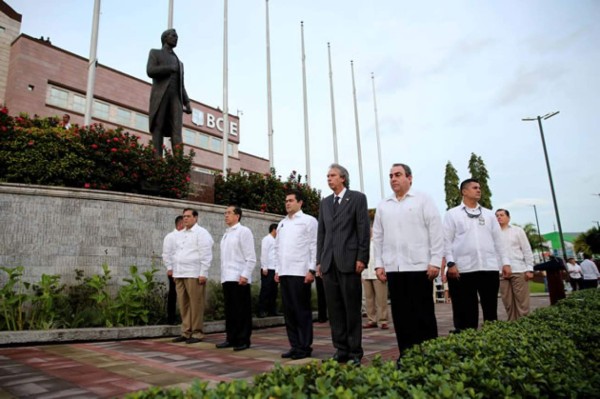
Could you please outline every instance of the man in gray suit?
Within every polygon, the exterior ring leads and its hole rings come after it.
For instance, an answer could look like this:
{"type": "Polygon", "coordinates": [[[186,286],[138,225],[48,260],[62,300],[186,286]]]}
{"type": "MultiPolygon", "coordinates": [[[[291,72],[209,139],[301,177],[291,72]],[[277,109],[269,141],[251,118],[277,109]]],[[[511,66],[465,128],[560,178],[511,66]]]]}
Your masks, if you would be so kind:
{"type": "Polygon", "coordinates": [[[191,113],[190,102],[184,86],[184,76],[183,65],[172,49],[176,47],[178,40],[178,35],[174,29],[167,29],[161,36],[162,48],[150,50],[147,66],[147,74],[153,81],[150,98],[149,111],[149,129],[152,135],[154,147],[157,152],[157,156],[162,156],[163,150],[163,137],[171,137],[172,147],[174,148],[182,143],[182,112],[191,113]]]}
{"type": "Polygon", "coordinates": [[[349,362],[359,365],[363,356],[362,341],[362,325],[361,310],[362,302],[361,273],[369,262],[370,228],[366,196],[360,192],[349,190],[349,173],[342,165],[332,164],[327,175],[328,184],[334,193],[321,201],[318,222],[317,253],[317,270],[323,277],[332,334],[333,345],[336,349],[333,359],[339,362],[349,362]]]}

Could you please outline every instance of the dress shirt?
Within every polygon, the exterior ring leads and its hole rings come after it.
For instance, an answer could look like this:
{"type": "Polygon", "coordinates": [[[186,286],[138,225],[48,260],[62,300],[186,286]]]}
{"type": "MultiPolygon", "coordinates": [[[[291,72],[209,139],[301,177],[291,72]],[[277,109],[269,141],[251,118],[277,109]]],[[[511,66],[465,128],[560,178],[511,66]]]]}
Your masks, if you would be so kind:
{"type": "Polygon", "coordinates": [[[292,218],[286,216],[279,224],[277,230],[277,235],[275,241],[275,257],[276,273],[281,276],[305,276],[309,270],[315,270],[316,266],[316,252],[318,221],[310,215],[305,214],[300,210],[294,214],[292,218]]]}
{"type": "Polygon", "coordinates": [[[447,211],[444,220],[445,253],[447,262],[455,262],[460,273],[480,271],[499,271],[503,265],[510,265],[510,259],[502,234],[500,226],[492,211],[479,205],[474,209],[469,208],[464,203],[447,211]],[[482,214],[478,217],[472,218],[467,215],[466,211],[472,214],[482,214]]]}
{"type": "Polygon", "coordinates": [[[261,269],[265,271],[270,270],[275,270],[275,258],[274,260],[275,254],[274,250],[275,238],[271,234],[267,234],[262,240],[261,245],[261,269]]]}
{"type": "MultiPolygon", "coordinates": [[[[367,280],[376,280],[377,278],[375,267],[375,262],[376,264],[375,258],[374,256],[370,256],[369,262],[366,268],[362,271],[361,276],[362,279],[367,280]]],[[[370,254],[374,254],[374,243],[371,237],[370,246],[370,254]]]]}
{"type": "Polygon", "coordinates": [[[510,258],[510,264],[512,273],[533,272],[533,254],[525,232],[521,227],[517,226],[508,225],[505,229],[501,229],[504,240],[507,247],[510,258]]]}
{"type": "Polygon", "coordinates": [[[572,263],[567,262],[567,269],[571,278],[574,279],[578,279],[582,278],[582,273],[581,275],[582,270],[580,266],[576,263],[575,265],[570,264],[572,263]]]}
{"type": "Polygon", "coordinates": [[[175,234],[176,248],[173,258],[172,269],[174,278],[188,278],[207,277],[209,268],[212,260],[212,252],[213,240],[209,232],[205,229],[196,224],[190,229],[185,229],[175,234]]]}
{"type": "Polygon", "coordinates": [[[429,265],[441,267],[444,248],[444,238],[440,215],[432,199],[426,194],[410,189],[402,199],[397,199],[395,194],[381,201],[376,210],[373,228],[373,239],[375,252],[376,268],[382,267],[388,272],[426,271],[429,265]]]}
{"type": "Polygon", "coordinates": [[[582,271],[583,279],[586,280],[597,280],[600,276],[600,274],[594,262],[589,259],[584,259],[580,265],[582,271]]]}
{"type": "Polygon", "coordinates": [[[256,259],[253,234],[249,228],[238,223],[233,226],[226,229],[225,233],[221,241],[221,282],[238,282],[241,276],[246,278],[249,284],[251,283],[253,270],[256,264],[256,259]]]}
{"type": "Polygon", "coordinates": [[[163,263],[167,270],[173,270],[173,265],[174,260],[173,258],[176,251],[177,234],[179,231],[175,229],[166,235],[163,241],[163,250],[162,255],[163,263]]]}
{"type": "Polygon", "coordinates": [[[344,196],[347,191],[348,190],[344,187],[342,191],[337,195],[334,192],[333,195],[333,201],[335,205],[335,198],[336,196],[339,197],[339,204],[341,204],[344,196]]]}

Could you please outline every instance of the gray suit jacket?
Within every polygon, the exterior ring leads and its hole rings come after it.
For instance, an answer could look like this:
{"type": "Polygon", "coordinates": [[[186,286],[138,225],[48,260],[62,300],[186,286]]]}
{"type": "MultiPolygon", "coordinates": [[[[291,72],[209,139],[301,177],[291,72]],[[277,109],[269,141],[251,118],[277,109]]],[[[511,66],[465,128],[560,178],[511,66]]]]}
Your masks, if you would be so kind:
{"type": "Polygon", "coordinates": [[[334,260],[338,269],[344,273],[354,273],[357,259],[367,265],[369,261],[370,237],[370,227],[366,196],[360,192],[347,190],[335,215],[333,210],[334,194],[330,195],[321,201],[318,222],[317,259],[322,273],[328,273],[334,260]]]}

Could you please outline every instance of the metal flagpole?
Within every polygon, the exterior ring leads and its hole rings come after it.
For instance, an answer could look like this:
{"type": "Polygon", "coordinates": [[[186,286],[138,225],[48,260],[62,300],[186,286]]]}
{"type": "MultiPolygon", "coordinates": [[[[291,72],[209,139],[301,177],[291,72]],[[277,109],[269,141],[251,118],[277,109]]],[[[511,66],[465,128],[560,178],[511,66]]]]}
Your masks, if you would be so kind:
{"type": "Polygon", "coordinates": [[[270,168],[274,168],[273,143],[273,132],[272,109],[271,75],[270,43],[269,18],[269,0],[266,0],[266,45],[267,67],[267,90],[268,131],[268,135],[269,157],[270,168]]]}
{"type": "Polygon", "coordinates": [[[334,158],[334,162],[338,164],[338,147],[337,142],[336,123],[335,110],[334,95],[332,67],[331,59],[330,42],[327,43],[328,51],[329,68],[330,90],[330,100],[331,106],[332,124],[333,138],[334,158]]]}
{"type": "Polygon", "coordinates": [[[364,192],[363,170],[362,165],[362,157],[360,137],[359,123],[358,118],[357,101],[355,84],[354,71],[353,61],[351,60],[352,84],[355,121],[356,134],[358,157],[359,168],[360,182],[361,192],[365,193],[364,192]]]}
{"type": "Polygon", "coordinates": [[[172,29],[173,27],[173,6],[174,0],[169,0],[169,4],[168,23],[168,29],[172,29]]]}
{"type": "Polygon", "coordinates": [[[228,34],[228,0],[224,0],[224,22],[223,45],[223,143],[223,176],[227,178],[228,160],[228,151],[229,129],[228,102],[228,34]]]}
{"type": "Polygon", "coordinates": [[[311,185],[310,159],[309,132],[308,123],[307,95],[306,80],[305,54],[304,37],[304,32],[303,21],[301,21],[301,32],[302,54],[302,64],[303,86],[304,119],[305,141],[306,164],[307,184],[311,185]]]}
{"type": "Polygon", "coordinates": [[[380,137],[378,121],[378,114],[376,96],[374,77],[374,73],[371,74],[373,93],[374,108],[375,124],[376,135],[378,152],[379,166],[380,178],[381,198],[384,199],[384,185],[383,172],[381,150],[380,137]]]}
{"type": "Polygon", "coordinates": [[[97,52],[98,36],[101,0],[95,0],[94,5],[94,12],[90,48],[90,53],[88,65],[88,76],[86,92],[86,105],[84,119],[84,125],[90,125],[91,123],[93,99],[94,95],[95,76],[97,61],[97,52]]]}

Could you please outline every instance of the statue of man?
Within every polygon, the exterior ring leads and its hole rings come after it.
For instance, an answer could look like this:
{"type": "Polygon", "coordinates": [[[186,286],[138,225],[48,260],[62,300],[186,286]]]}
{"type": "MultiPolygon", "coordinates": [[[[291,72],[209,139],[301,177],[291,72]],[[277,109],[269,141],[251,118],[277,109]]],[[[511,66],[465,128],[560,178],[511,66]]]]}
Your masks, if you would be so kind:
{"type": "Polygon", "coordinates": [[[190,102],[184,86],[184,73],[183,64],[172,50],[177,46],[178,36],[175,29],[168,29],[161,34],[162,48],[150,50],[147,66],[147,74],[153,81],[150,98],[149,111],[149,129],[151,133],[154,146],[157,151],[157,156],[162,156],[163,150],[163,137],[171,137],[172,147],[182,144],[182,112],[191,113],[190,102]]]}

